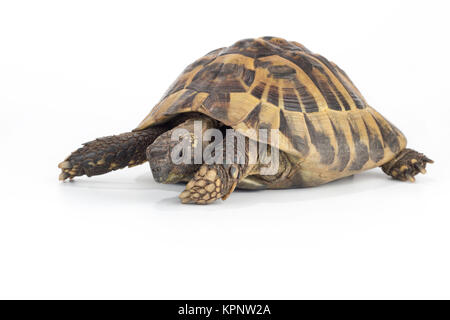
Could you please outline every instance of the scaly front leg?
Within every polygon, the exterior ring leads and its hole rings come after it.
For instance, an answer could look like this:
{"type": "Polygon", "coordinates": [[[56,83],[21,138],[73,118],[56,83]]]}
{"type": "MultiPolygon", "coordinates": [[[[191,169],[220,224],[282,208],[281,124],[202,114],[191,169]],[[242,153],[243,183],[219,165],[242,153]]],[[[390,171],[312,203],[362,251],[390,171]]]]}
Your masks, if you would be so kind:
{"type": "Polygon", "coordinates": [[[72,179],[77,176],[87,175],[88,177],[107,173],[114,170],[138,165],[147,161],[145,149],[161,134],[168,129],[164,126],[157,126],[143,130],[124,133],[122,134],[100,138],[84,144],[84,146],[75,151],[57,166],[61,169],[59,180],[72,179]]]}
{"type": "Polygon", "coordinates": [[[185,190],[179,196],[182,203],[208,204],[220,199],[225,200],[233,192],[240,180],[242,180],[247,174],[248,170],[248,166],[244,165],[230,164],[232,165],[221,164],[207,165],[205,164],[197,171],[192,179],[187,183],[185,190]]]}
{"type": "Polygon", "coordinates": [[[223,153],[223,159],[226,159],[226,150],[232,150],[233,159],[243,159],[242,163],[233,163],[233,161],[227,161],[230,163],[203,164],[193,177],[187,184],[185,189],[179,196],[182,203],[208,204],[213,202],[220,198],[224,200],[233,192],[239,182],[249,175],[256,171],[258,164],[250,164],[249,159],[248,146],[246,142],[244,150],[240,150],[231,142],[225,141],[218,152],[223,153]]]}

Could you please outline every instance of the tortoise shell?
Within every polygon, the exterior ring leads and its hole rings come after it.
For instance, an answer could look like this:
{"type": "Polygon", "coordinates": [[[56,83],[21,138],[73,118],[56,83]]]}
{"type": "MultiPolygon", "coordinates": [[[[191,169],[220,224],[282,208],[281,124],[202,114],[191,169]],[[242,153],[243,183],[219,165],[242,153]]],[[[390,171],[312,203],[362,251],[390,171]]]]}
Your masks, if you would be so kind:
{"type": "Polygon", "coordinates": [[[199,112],[211,117],[251,138],[259,139],[258,136],[249,136],[248,129],[280,129],[279,149],[304,161],[308,159],[312,163],[332,166],[338,171],[358,171],[381,165],[393,158],[395,154],[405,147],[406,140],[402,133],[369,105],[356,87],[342,69],[322,56],[313,53],[297,42],[289,42],[280,38],[265,37],[261,38],[241,40],[229,47],[215,50],[189,65],[168,90],[160,101],[139,125],[136,130],[141,130],[168,120],[177,114],[189,112],[199,112]]]}

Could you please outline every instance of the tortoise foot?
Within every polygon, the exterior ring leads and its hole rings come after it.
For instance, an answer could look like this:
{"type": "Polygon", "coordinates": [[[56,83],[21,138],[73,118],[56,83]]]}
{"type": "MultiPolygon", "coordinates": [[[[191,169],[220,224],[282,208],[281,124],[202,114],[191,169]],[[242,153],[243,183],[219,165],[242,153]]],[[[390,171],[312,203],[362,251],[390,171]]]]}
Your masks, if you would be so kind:
{"type": "Polygon", "coordinates": [[[433,163],[434,161],[430,159],[423,154],[411,149],[404,149],[392,160],[381,167],[384,172],[392,177],[397,180],[414,182],[415,180],[414,176],[419,173],[426,174],[426,167],[427,163],[433,163]]]}
{"type": "Polygon", "coordinates": [[[209,204],[223,197],[224,195],[223,189],[224,190],[221,177],[221,173],[213,166],[206,165],[202,165],[199,170],[195,173],[194,177],[188,182],[185,189],[179,196],[181,202],[185,204],[189,203],[200,204],[209,204]]]}

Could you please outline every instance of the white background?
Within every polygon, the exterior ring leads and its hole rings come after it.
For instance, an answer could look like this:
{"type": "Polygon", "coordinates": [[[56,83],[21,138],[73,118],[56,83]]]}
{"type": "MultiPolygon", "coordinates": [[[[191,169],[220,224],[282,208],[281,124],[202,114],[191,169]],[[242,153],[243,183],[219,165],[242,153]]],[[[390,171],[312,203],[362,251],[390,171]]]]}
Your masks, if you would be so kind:
{"type": "Polygon", "coordinates": [[[0,5],[0,171],[0,298],[309,298],[450,298],[450,215],[448,205],[450,116],[449,81],[449,6],[447,1],[229,1],[91,1],[2,1],[0,5]],[[159,185],[153,181],[148,165],[91,178],[80,178],[72,183],[59,183],[57,164],[82,143],[96,137],[128,131],[138,124],[186,65],[215,48],[230,45],[239,39],[267,35],[278,36],[299,42],[339,64],[351,77],[370,103],[404,132],[411,147],[423,152],[436,161],[414,184],[393,181],[377,169],[317,188],[258,192],[235,192],[227,201],[208,206],[182,206],[176,197],[184,188],[179,185],[159,185]]]}

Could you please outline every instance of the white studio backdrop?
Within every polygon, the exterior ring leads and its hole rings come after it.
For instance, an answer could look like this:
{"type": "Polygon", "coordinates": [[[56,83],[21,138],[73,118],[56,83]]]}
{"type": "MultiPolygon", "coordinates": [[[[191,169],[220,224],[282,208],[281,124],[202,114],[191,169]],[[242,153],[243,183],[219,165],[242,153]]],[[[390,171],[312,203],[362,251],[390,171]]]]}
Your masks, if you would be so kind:
{"type": "Polygon", "coordinates": [[[450,134],[448,11],[448,1],[277,1],[188,1],[0,1],[0,130],[1,144],[0,265],[0,298],[192,298],[293,298],[450,298],[450,239],[448,145],[450,134]],[[155,184],[147,165],[90,178],[80,178],[72,183],[59,183],[57,164],[82,143],[98,137],[128,131],[142,120],[185,66],[213,49],[230,45],[239,39],[271,35],[297,41],[335,62],[348,73],[370,104],[404,132],[412,148],[425,153],[437,162],[413,184],[393,181],[377,169],[316,188],[254,192],[236,191],[227,201],[208,206],[181,206],[177,198],[184,186],[155,184]]]}

